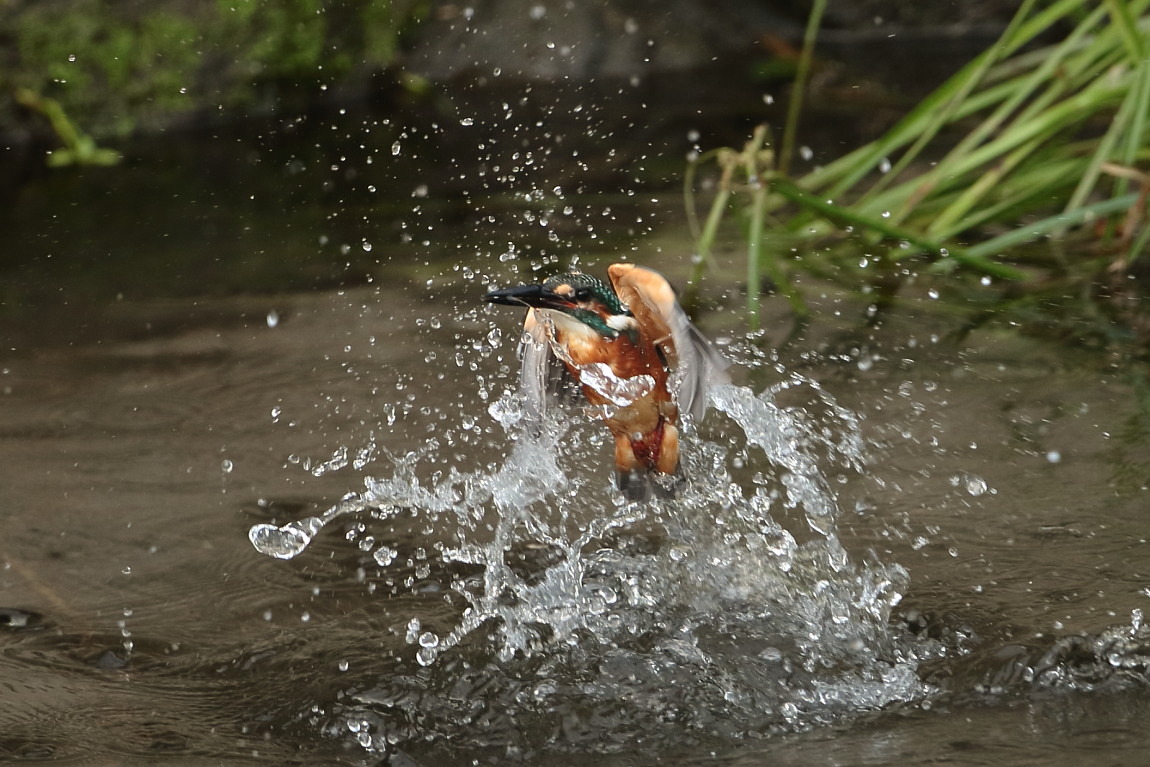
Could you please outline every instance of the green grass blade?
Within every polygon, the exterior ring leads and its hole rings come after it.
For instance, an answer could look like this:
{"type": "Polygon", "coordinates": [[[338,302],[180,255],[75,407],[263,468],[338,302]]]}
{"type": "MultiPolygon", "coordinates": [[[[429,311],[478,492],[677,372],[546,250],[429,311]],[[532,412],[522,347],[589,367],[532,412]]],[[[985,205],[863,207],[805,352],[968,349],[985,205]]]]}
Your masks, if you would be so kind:
{"type": "MultiPolygon", "coordinates": [[[[940,98],[923,102],[925,120],[916,138],[887,175],[877,180],[867,194],[874,194],[882,190],[912,162],[918,158],[924,148],[934,139],[944,126],[953,121],[957,112],[978,85],[984,82],[994,65],[1071,13],[1077,10],[1080,4],[1077,0],[1060,0],[1028,19],[1034,2],[1024,2],[999,40],[935,92],[940,98]]],[[[882,154],[865,168],[856,168],[849,184],[840,184],[830,191],[834,197],[852,187],[887,154],[882,154]]]]}
{"type": "Polygon", "coordinates": [[[1073,186],[1078,177],[1082,162],[1080,158],[1045,158],[1035,161],[1028,170],[1014,174],[999,185],[995,191],[995,199],[969,214],[962,222],[963,229],[953,229],[937,234],[939,239],[948,240],[956,236],[962,231],[971,231],[1001,220],[1010,226],[1019,214],[1048,202],[1051,195],[1063,195],[1073,186]]]}
{"type": "MultiPolygon", "coordinates": [[[[1147,113],[1150,109],[1150,59],[1142,59],[1135,76],[1136,82],[1130,94],[1132,103],[1130,127],[1125,136],[1126,140],[1119,158],[1120,163],[1126,167],[1133,167],[1140,149],[1146,144],[1147,113]]],[[[1118,178],[1114,187],[1113,196],[1121,196],[1129,186],[1126,178],[1118,178]]]]}
{"type": "Polygon", "coordinates": [[[1115,147],[1131,119],[1137,100],[1133,97],[1135,91],[1130,91],[1115,115],[1108,130],[1098,142],[1089,160],[1085,165],[1080,181],[1070,196],[1064,208],[1065,212],[1070,212],[1082,206],[1093,191],[1101,174],[1102,165],[1110,160],[1114,153],[1115,147]]]}
{"type": "MultiPolygon", "coordinates": [[[[1128,267],[1134,263],[1142,254],[1146,252],[1148,244],[1150,244],[1150,226],[1143,220],[1141,230],[1136,238],[1133,239],[1125,257],[1126,265],[1128,267]]],[[[1145,203],[1144,199],[1141,204],[1145,203]]]]}
{"type": "Polygon", "coordinates": [[[800,56],[789,102],[779,162],[780,172],[784,175],[788,174],[793,155],[798,129],[799,118],[808,80],[816,39],[827,4],[827,0],[814,0],[804,35],[803,46],[800,56]]]}
{"type": "Polygon", "coordinates": [[[945,257],[963,265],[1001,278],[1015,280],[1022,279],[1023,273],[1011,267],[992,261],[981,256],[972,256],[966,249],[948,250],[939,243],[926,239],[916,232],[892,225],[883,220],[870,217],[853,210],[825,202],[781,177],[772,180],[772,189],[778,194],[799,205],[812,209],[830,220],[872,230],[889,238],[908,242],[937,257],[945,257]]]}
{"type": "MultiPolygon", "coordinates": [[[[1024,54],[1014,59],[1001,59],[1002,55],[1016,51],[1035,37],[1076,12],[1081,4],[1077,0],[1062,0],[1040,11],[1029,21],[1022,20],[1028,6],[1021,9],[1011,24],[1018,24],[1003,34],[998,51],[992,49],[968,64],[924,100],[881,138],[805,176],[801,181],[804,188],[815,189],[826,188],[826,193],[837,199],[851,190],[885,158],[890,157],[909,144],[922,143],[924,138],[936,135],[941,126],[939,115],[950,105],[955,105],[950,116],[952,122],[976,113],[989,105],[1015,97],[1019,87],[1013,80],[1001,81],[1025,62],[1026,67],[1042,66],[1052,58],[1051,50],[1046,49],[1024,54]],[[986,84],[985,90],[970,92],[969,86],[980,79],[986,84]],[[964,99],[955,98],[962,92],[968,93],[964,99]]],[[[1068,56],[1086,46],[1088,30],[1103,20],[1104,13],[1100,10],[1090,14],[1080,25],[1084,33],[1073,32],[1061,55],[1068,56]]],[[[895,167],[868,192],[872,195],[880,192],[919,154],[917,149],[903,155],[895,167]]],[[[1090,80],[1093,72],[1076,72],[1079,67],[1065,67],[1058,77],[1090,80]]],[[[1138,7],[1146,5],[1146,0],[1138,0],[1138,7]]],[[[1102,65],[1094,64],[1091,69],[1096,70],[1102,65]]]]}
{"type": "Polygon", "coordinates": [[[1032,224],[1027,224],[1009,232],[965,249],[967,256],[985,258],[1000,254],[1012,247],[1032,241],[1042,236],[1060,231],[1069,227],[1079,225],[1095,218],[1109,215],[1129,208],[1138,199],[1138,195],[1130,194],[1122,197],[1106,200],[1071,211],[1057,214],[1032,224]]]}
{"type": "Polygon", "coordinates": [[[1112,25],[1118,29],[1131,60],[1137,62],[1143,61],[1146,56],[1146,44],[1143,36],[1139,31],[1132,15],[1130,5],[1126,0],[1104,0],[1104,5],[1110,14],[1112,25]]]}
{"type": "MultiPolygon", "coordinates": [[[[1045,113],[1000,135],[993,140],[951,163],[947,176],[939,181],[933,192],[959,187],[972,182],[968,175],[976,173],[986,164],[992,162],[1030,141],[1047,139],[1060,131],[1068,131],[1076,127],[1084,120],[1101,109],[1114,103],[1124,90],[1124,84],[1116,81],[1099,80],[1086,89],[1048,109],[1045,113]]],[[[872,204],[859,204],[860,208],[873,212],[876,206],[872,204]]],[[[912,181],[905,185],[917,187],[918,181],[912,181]]],[[[883,207],[889,209],[890,200],[886,200],[883,207]]]]}
{"type": "MultiPolygon", "coordinates": [[[[1105,18],[1102,9],[1098,9],[1077,26],[1065,40],[1048,52],[1034,71],[1011,82],[1017,84],[1010,96],[1003,100],[990,116],[963,138],[931,171],[924,175],[920,188],[910,195],[894,216],[897,221],[902,221],[910,214],[915,204],[944,177],[954,175],[953,166],[956,159],[968,154],[1000,130],[1009,131],[1018,125],[1025,125],[1062,96],[1071,86],[1065,70],[1070,69],[1067,59],[1080,49],[1081,41],[1105,18]],[[1014,115],[1011,126],[1003,129],[1003,124],[1014,115]],[[1064,70],[1061,76],[1054,76],[1059,69],[1064,70]],[[1025,102],[1025,109],[1015,114],[1025,102]],[[1042,89],[1038,96],[1033,95],[1042,89]]],[[[1002,177],[1021,162],[1027,153],[1019,154],[1014,152],[981,180],[969,188],[969,193],[932,225],[936,232],[949,227],[967,213],[991,187],[993,176],[1002,177]]],[[[1030,146],[1035,148],[1037,141],[1030,141],[1030,146]]]]}

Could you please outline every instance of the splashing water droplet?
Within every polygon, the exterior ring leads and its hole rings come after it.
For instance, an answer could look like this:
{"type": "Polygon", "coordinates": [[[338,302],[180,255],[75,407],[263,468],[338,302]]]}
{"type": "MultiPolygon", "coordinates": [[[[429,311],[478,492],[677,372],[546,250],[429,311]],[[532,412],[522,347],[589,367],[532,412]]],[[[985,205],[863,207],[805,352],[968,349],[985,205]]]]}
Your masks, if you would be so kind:
{"type": "Polygon", "coordinates": [[[292,559],[306,548],[314,536],[324,525],[319,517],[309,517],[304,519],[278,527],[268,524],[258,524],[249,529],[249,539],[256,550],[265,555],[280,559],[292,559]]]}
{"type": "Polygon", "coordinates": [[[988,490],[988,486],[985,480],[980,477],[974,476],[968,476],[965,482],[965,488],[970,495],[975,496],[981,496],[988,490]]]}
{"type": "Polygon", "coordinates": [[[369,506],[358,494],[350,493],[320,516],[311,516],[279,526],[264,523],[253,525],[249,530],[248,537],[254,548],[265,555],[280,559],[292,559],[303,551],[326,524],[339,517],[363,512],[374,508],[376,515],[382,519],[398,514],[399,509],[381,503],[378,507],[369,506]]]}
{"type": "Polygon", "coordinates": [[[373,552],[373,558],[379,566],[384,567],[388,566],[395,560],[398,555],[398,551],[385,545],[382,545],[373,552]]]}
{"type": "Polygon", "coordinates": [[[654,390],[655,382],[651,376],[645,375],[623,378],[616,376],[609,366],[604,363],[591,363],[579,366],[580,372],[579,379],[582,385],[592,389],[618,407],[627,407],[654,390]]]}
{"type": "Polygon", "coordinates": [[[418,617],[413,617],[408,622],[406,631],[405,640],[407,643],[411,644],[415,643],[420,632],[421,622],[418,617]]]}

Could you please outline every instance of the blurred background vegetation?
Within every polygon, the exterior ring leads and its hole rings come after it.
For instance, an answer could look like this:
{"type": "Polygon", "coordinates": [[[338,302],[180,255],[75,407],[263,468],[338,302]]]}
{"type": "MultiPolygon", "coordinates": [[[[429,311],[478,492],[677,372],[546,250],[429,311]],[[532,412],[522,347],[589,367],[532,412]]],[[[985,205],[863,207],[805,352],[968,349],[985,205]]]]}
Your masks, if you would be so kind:
{"type": "Polygon", "coordinates": [[[993,319],[1109,348],[1116,342],[1141,359],[1150,337],[1150,326],[1143,316],[1143,283],[1150,270],[1145,254],[1150,243],[1150,1],[1025,0],[998,38],[875,139],[807,172],[794,172],[799,117],[825,1],[817,0],[807,30],[785,126],[761,125],[745,145],[714,148],[693,158],[683,187],[699,246],[689,299],[707,267],[715,238],[730,216],[735,218],[746,239],[746,314],[751,329],[758,329],[761,294],[781,291],[800,320],[808,313],[799,278],[812,275],[872,294],[876,310],[891,305],[910,283],[945,284],[952,309],[963,317],[964,332],[993,319]],[[698,209],[696,186],[712,191],[705,221],[698,209]]]}
{"type": "MultiPolygon", "coordinates": [[[[504,78],[572,84],[596,80],[665,77],[665,87],[700,68],[722,64],[733,88],[752,90],[793,78],[796,52],[811,5],[809,0],[726,0],[717,4],[700,0],[617,0],[592,6],[476,0],[467,4],[435,0],[0,0],[0,134],[9,156],[66,148],[54,163],[109,161],[112,157],[74,151],[82,136],[113,146],[135,135],[281,114],[333,103],[363,103],[400,91],[426,92],[431,85],[451,91],[501,71],[504,78]],[[543,56],[537,49],[558,37],[568,44],[543,56]]],[[[820,42],[869,67],[902,70],[907,55],[917,56],[917,80],[941,80],[938,70],[949,68],[955,40],[991,40],[1010,18],[1019,0],[975,0],[956,7],[919,7],[893,0],[863,0],[827,9],[820,42]],[[900,45],[878,56],[867,47],[896,37],[900,45]]],[[[832,53],[816,81],[836,70],[832,53]]]]}
{"type": "Polygon", "coordinates": [[[566,118],[571,140],[613,141],[611,155],[597,164],[650,187],[682,184],[696,237],[694,285],[710,266],[716,241],[745,243],[746,320],[755,328],[762,294],[778,290],[799,317],[806,313],[802,279],[830,280],[874,296],[879,309],[896,299],[909,281],[946,280],[971,326],[1004,314],[1073,318],[1074,334],[1087,316],[1098,337],[1150,338],[1150,324],[1140,319],[1150,191],[1150,0],[988,0],[950,5],[874,0],[832,5],[820,0],[675,0],[556,6],[483,0],[467,4],[426,0],[0,0],[0,199],[55,166],[116,164],[142,138],[186,136],[199,129],[265,121],[343,105],[399,114],[408,104],[455,119],[461,103],[500,102],[482,91],[494,83],[546,83],[548,94],[643,80],[632,104],[613,104],[619,115],[563,116],[559,101],[540,105],[539,131],[556,132],[566,118]],[[688,163],[662,137],[673,133],[698,136],[688,163]]]}
{"type": "Polygon", "coordinates": [[[133,0],[9,0],[0,4],[0,135],[17,148],[53,148],[54,164],[112,162],[114,153],[93,153],[92,142],[116,142],[137,133],[265,115],[335,100],[363,98],[395,60],[403,34],[428,15],[428,3],[413,0],[327,2],[323,0],[232,0],[144,2],[133,0]]]}
{"type": "MultiPolygon", "coordinates": [[[[1147,214],[1150,187],[1150,1],[1104,0],[1098,3],[1026,0],[998,39],[875,140],[805,174],[791,174],[801,98],[794,98],[778,152],[770,146],[764,125],[744,147],[719,148],[697,158],[697,164],[710,165],[719,178],[706,226],[698,230],[700,254],[696,277],[704,270],[718,226],[737,195],[746,221],[748,308],[751,326],[756,324],[761,269],[788,296],[797,314],[807,311],[789,276],[799,270],[895,293],[901,283],[926,271],[936,275],[962,269],[984,286],[996,281],[1031,287],[1033,295],[1095,288],[1130,299],[1127,277],[1146,268],[1142,261],[1150,237],[1147,214]],[[818,248],[819,242],[852,241],[852,248],[818,248]]],[[[795,91],[803,92],[823,6],[819,0],[808,28],[795,91]]],[[[687,177],[688,200],[692,197],[697,167],[687,177]]]]}

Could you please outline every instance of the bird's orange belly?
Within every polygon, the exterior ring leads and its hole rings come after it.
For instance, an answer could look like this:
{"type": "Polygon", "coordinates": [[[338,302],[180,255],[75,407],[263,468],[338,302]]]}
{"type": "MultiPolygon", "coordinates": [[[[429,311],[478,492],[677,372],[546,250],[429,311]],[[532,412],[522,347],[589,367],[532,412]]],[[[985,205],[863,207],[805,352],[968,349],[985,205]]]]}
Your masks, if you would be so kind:
{"type": "Polygon", "coordinates": [[[646,355],[621,338],[610,342],[589,342],[576,336],[563,339],[569,360],[568,367],[582,385],[583,393],[589,404],[600,409],[607,426],[615,433],[634,438],[650,434],[658,429],[663,419],[675,420],[675,410],[666,386],[667,372],[654,354],[646,355]],[[622,380],[632,379],[641,376],[650,376],[653,384],[648,392],[624,404],[611,399],[585,380],[582,368],[596,363],[606,365],[615,377],[622,380]]]}

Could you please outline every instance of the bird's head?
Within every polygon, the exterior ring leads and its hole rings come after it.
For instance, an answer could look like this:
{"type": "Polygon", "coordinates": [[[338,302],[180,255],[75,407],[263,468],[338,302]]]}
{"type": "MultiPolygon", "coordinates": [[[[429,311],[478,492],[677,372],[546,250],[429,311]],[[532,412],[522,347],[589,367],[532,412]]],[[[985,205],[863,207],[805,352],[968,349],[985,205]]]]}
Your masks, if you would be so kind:
{"type": "Polygon", "coordinates": [[[635,320],[611,287],[593,276],[579,272],[569,272],[550,277],[541,284],[522,286],[493,291],[485,295],[486,302],[503,305],[524,306],[556,312],[557,318],[566,317],[587,327],[607,338],[616,338],[620,333],[635,330],[635,320]]]}

